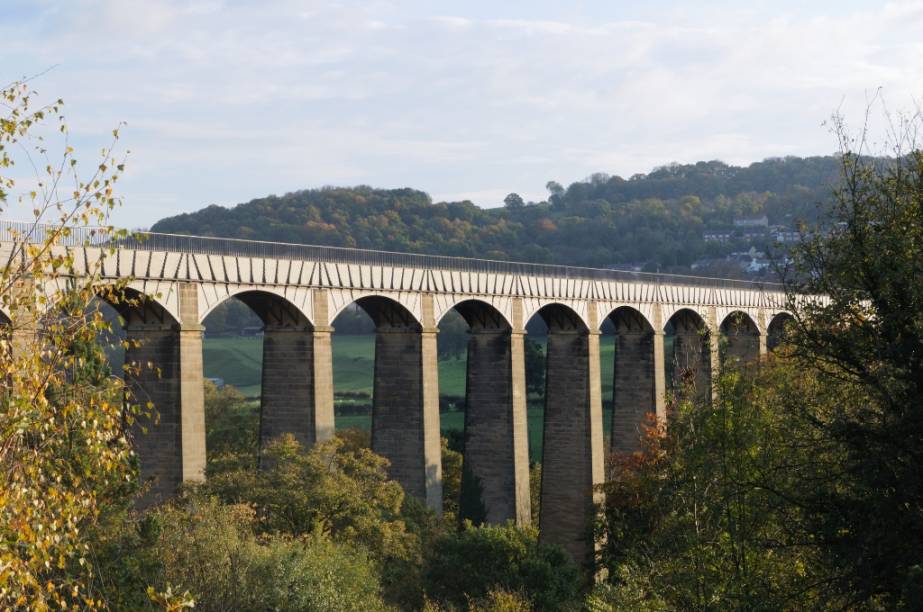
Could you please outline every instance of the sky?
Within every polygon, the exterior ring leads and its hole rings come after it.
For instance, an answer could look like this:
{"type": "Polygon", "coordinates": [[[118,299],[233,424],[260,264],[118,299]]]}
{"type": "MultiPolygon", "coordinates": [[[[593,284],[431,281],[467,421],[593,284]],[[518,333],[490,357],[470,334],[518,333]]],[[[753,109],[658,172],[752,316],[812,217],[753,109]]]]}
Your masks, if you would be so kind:
{"type": "MultiPolygon", "coordinates": [[[[876,2],[855,0],[678,2],[548,1],[421,1],[65,0],[0,0],[0,82],[38,75],[31,84],[44,100],[65,99],[71,143],[85,160],[98,153],[113,128],[124,122],[120,147],[130,151],[115,223],[132,228],[147,227],[160,218],[214,204],[229,206],[263,196],[328,185],[411,187],[427,191],[436,201],[469,199],[484,207],[498,206],[510,191],[532,200],[544,200],[549,179],[566,185],[598,172],[627,177],[667,163],[717,159],[740,165],[774,156],[831,154],[837,147],[826,120],[838,110],[852,123],[860,122],[868,102],[879,90],[892,110],[913,110],[923,97],[923,0],[876,2]]],[[[6,218],[24,218],[14,210],[3,211],[6,218]]]]}

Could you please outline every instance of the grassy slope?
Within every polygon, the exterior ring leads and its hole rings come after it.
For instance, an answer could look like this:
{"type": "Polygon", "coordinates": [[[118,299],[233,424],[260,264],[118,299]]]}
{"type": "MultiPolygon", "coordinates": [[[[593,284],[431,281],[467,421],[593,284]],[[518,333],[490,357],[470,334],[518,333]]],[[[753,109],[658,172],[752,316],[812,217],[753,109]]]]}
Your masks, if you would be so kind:
{"type": "MultiPolygon", "coordinates": [[[[260,391],[262,342],[260,338],[247,337],[211,338],[205,340],[204,356],[205,376],[222,378],[225,382],[239,388],[246,396],[258,396],[260,391]]],[[[333,340],[334,387],[336,392],[360,392],[372,394],[374,358],[374,335],[339,335],[335,334],[333,340]]],[[[465,391],[466,360],[462,358],[439,361],[440,394],[463,397],[465,391]]],[[[528,418],[530,454],[534,460],[540,457],[543,416],[540,397],[531,397],[528,418]]],[[[607,402],[611,397],[613,362],[613,344],[611,336],[603,336],[601,343],[601,367],[603,400],[607,402]]],[[[463,412],[444,412],[441,417],[442,431],[463,429],[464,417],[463,412]]],[[[335,422],[338,428],[357,427],[368,429],[370,425],[370,416],[338,416],[335,422]]],[[[604,412],[607,433],[610,414],[608,410],[604,412]]]]}

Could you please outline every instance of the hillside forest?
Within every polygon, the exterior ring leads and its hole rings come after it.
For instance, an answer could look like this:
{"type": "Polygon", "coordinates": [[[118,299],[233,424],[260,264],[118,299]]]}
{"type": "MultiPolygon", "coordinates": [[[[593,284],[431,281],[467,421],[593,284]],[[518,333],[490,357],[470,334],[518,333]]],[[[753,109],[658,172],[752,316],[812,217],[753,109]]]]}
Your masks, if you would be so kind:
{"type": "Polygon", "coordinates": [[[151,231],[480,258],[746,278],[773,275],[773,265],[742,270],[734,255],[752,250],[767,261],[778,260],[787,235],[826,219],[839,170],[837,156],[773,158],[743,168],[716,161],[669,165],[627,178],[599,173],[565,187],[554,181],[547,182],[548,199],[528,203],[512,192],[495,208],[482,208],[470,202],[434,202],[426,193],[412,189],[377,189],[366,186],[311,189],[261,198],[229,208],[212,205],[198,211],[163,219],[152,226],[151,231]]]}

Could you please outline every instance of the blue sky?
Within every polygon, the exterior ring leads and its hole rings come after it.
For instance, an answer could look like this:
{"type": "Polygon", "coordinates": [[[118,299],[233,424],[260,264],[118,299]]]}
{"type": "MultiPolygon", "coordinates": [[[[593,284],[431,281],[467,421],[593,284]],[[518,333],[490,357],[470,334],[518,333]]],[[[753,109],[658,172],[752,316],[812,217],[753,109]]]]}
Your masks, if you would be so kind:
{"type": "Polygon", "coordinates": [[[84,158],[92,157],[118,122],[126,121],[122,144],[131,151],[117,223],[144,227],[165,216],[211,204],[232,205],[255,197],[330,184],[420,188],[439,199],[470,199],[482,206],[497,206],[510,190],[539,200],[549,179],[567,184],[597,171],[628,176],[666,163],[716,159],[742,164],[772,156],[827,154],[837,145],[823,123],[836,108],[858,122],[869,97],[881,86],[890,108],[912,110],[923,93],[923,1],[753,2],[484,2],[341,2],[210,0],[1,0],[0,5],[0,79],[6,82],[56,66],[33,83],[44,98],[65,98],[73,142],[84,158]]]}

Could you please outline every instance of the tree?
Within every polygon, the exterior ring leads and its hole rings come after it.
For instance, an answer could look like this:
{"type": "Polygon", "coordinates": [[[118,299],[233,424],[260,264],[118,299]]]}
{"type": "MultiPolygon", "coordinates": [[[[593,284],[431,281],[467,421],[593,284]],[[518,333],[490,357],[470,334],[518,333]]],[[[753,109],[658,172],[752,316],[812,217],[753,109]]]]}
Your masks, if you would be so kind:
{"type": "Polygon", "coordinates": [[[564,199],[565,191],[562,185],[555,181],[548,181],[545,186],[549,193],[549,200],[554,208],[563,207],[565,204],[564,199]]]}
{"type": "Polygon", "coordinates": [[[425,563],[425,581],[427,596],[443,603],[461,607],[470,599],[482,598],[497,590],[522,593],[539,610],[559,610],[575,603],[581,582],[580,570],[560,547],[538,543],[536,530],[513,525],[473,527],[469,524],[458,533],[447,534],[437,540],[425,563]]]}
{"type": "MultiPolygon", "coordinates": [[[[125,515],[120,523],[111,525],[100,553],[105,555],[106,574],[105,594],[114,609],[146,609],[148,584],[161,593],[171,593],[193,610],[384,610],[378,569],[365,550],[354,545],[337,543],[319,534],[297,539],[283,534],[256,535],[254,510],[246,505],[222,505],[215,500],[194,492],[187,492],[165,505],[144,513],[125,515]]],[[[164,604],[162,596],[154,599],[158,603],[164,604]]]]}
{"type": "Polygon", "coordinates": [[[258,462],[259,430],[259,407],[250,404],[234,386],[226,385],[219,389],[210,381],[206,380],[204,398],[205,402],[206,448],[208,452],[208,462],[207,471],[209,476],[223,470],[230,470],[255,466],[258,462]]]}
{"type": "Polygon", "coordinates": [[[719,380],[716,398],[710,403],[697,399],[693,388],[687,388],[675,406],[668,428],[651,421],[647,428],[641,453],[614,453],[610,459],[605,508],[599,534],[601,564],[607,568],[610,586],[595,595],[615,609],[773,609],[812,608],[839,603],[823,586],[830,570],[821,551],[805,533],[807,515],[800,506],[789,503],[789,495],[812,485],[840,455],[818,444],[813,431],[797,431],[798,422],[788,417],[784,407],[789,399],[817,385],[817,377],[786,362],[766,364],[757,372],[726,367],[719,380]]]}
{"type": "Polygon", "coordinates": [[[515,193],[509,193],[504,199],[504,203],[506,208],[512,210],[524,208],[525,204],[521,196],[515,193]]]}
{"type": "Polygon", "coordinates": [[[366,447],[354,444],[355,435],[345,439],[339,436],[317,444],[306,451],[288,434],[270,444],[266,452],[266,465],[262,470],[229,457],[230,469],[217,469],[203,487],[204,491],[229,504],[247,504],[255,509],[254,529],[263,534],[286,534],[292,537],[319,535],[339,543],[362,547],[379,566],[387,598],[405,605],[420,593],[414,577],[418,570],[421,553],[419,537],[408,530],[402,514],[404,494],[399,484],[390,480],[387,473],[388,461],[366,447]]]}
{"type": "Polygon", "coordinates": [[[463,432],[453,429],[449,434],[455,434],[457,440],[460,444],[458,450],[451,448],[449,439],[441,437],[441,449],[443,484],[443,517],[448,525],[454,527],[458,519],[462,488],[463,454],[463,432]]]}
{"type": "Polygon", "coordinates": [[[66,242],[74,246],[101,244],[120,234],[107,225],[109,213],[119,202],[113,190],[123,168],[123,160],[113,158],[118,130],[88,179],[81,180],[73,150],[68,144],[62,101],[34,109],[35,94],[25,82],[16,82],[0,91],[6,113],[0,119],[0,207],[7,211],[17,180],[6,173],[17,167],[38,167],[33,189],[17,198],[17,205],[26,210],[35,222],[3,227],[4,239],[16,245],[2,256],[5,265],[0,271],[0,309],[10,317],[0,342],[0,463],[0,603],[4,608],[105,607],[106,602],[96,597],[90,537],[104,507],[124,502],[122,482],[129,487],[137,480],[126,424],[130,424],[139,410],[121,380],[100,368],[95,337],[109,328],[103,314],[92,306],[99,293],[112,300],[123,299],[120,285],[103,287],[98,266],[74,278],[72,255],[60,247],[66,242]],[[49,143],[33,134],[48,122],[64,137],[63,154],[53,162],[49,143]],[[99,224],[92,233],[80,233],[79,226],[99,224]]]}
{"type": "Polygon", "coordinates": [[[376,554],[383,556],[398,554],[410,544],[399,516],[404,494],[399,485],[387,478],[387,461],[366,448],[350,448],[339,438],[320,443],[306,452],[289,434],[269,445],[267,450],[268,468],[259,470],[254,466],[218,474],[204,485],[207,491],[217,495],[227,503],[248,503],[256,507],[258,524],[261,530],[296,535],[315,532],[360,541],[376,554]]]}
{"type": "Polygon", "coordinates": [[[156,511],[151,518],[156,536],[143,554],[154,556],[151,565],[158,571],[147,578],[150,583],[189,591],[195,600],[195,610],[329,610],[333,611],[384,610],[377,567],[364,550],[348,544],[338,544],[320,535],[299,539],[276,535],[256,539],[252,532],[253,512],[245,506],[223,506],[212,500],[192,497],[156,511]]]}
{"type": "Polygon", "coordinates": [[[922,119],[916,117],[891,129],[898,137],[890,158],[865,156],[864,135],[851,139],[841,119],[835,118],[834,129],[840,139],[842,172],[830,225],[815,232],[795,250],[787,281],[788,309],[795,315],[783,345],[754,372],[724,368],[712,405],[681,401],[668,429],[637,456],[618,457],[608,484],[603,561],[609,566],[610,586],[593,597],[616,608],[668,609],[745,608],[917,609],[923,601],[923,482],[919,475],[923,456],[923,258],[923,155],[911,137],[922,119]]]}
{"type": "MultiPolygon", "coordinates": [[[[469,201],[433,203],[425,193],[406,189],[374,189],[366,186],[306,190],[253,200],[228,209],[212,205],[197,212],[164,219],[153,226],[154,231],[220,236],[522,261],[593,266],[651,261],[653,269],[674,266],[674,271],[690,273],[690,265],[705,254],[719,258],[754,245],[763,250],[760,238],[741,239],[738,244],[704,241],[703,230],[727,230],[736,215],[748,210],[767,215],[771,223],[794,228],[798,219],[812,221],[826,210],[830,182],[836,175],[837,159],[830,157],[767,161],[741,168],[715,163],[676,165],[628,180],[602,175],[564,187],[552,181],[548,186],[550,202],[511,208],[480,209],[469,201]]],[[[334,325],[344,332],[342,320],[334,325]]]]}
{"type": "Polygon", "coordinates": [[[923,195],[923,154],[914,138],[922,122],[919,114],[891,125],[890,158],[867,157],[866,130],[853,137],[841,117],[834,117],[833,128],[839,140],[842,175],[829,228],[817,232],[795,250],[789,281],[789,306],[796,318],[792,340],[794,359],[817,369],[826,379],[843,390],[843,401],[836,411],[819,412],[812,397],[806,397],[795,413],[806,427],[817,429],[829,443],[844,451],[843,462],[802,502],[817,510],[813,518],[815,530],[823,535],[826,550],[841,570],[837,578],[842,589],[859,602],[877,602],[885,607],[896,607],[904,592],[919,591],[923,535],[923,400],[923,195]]]}

